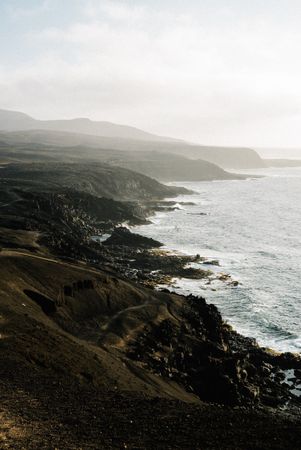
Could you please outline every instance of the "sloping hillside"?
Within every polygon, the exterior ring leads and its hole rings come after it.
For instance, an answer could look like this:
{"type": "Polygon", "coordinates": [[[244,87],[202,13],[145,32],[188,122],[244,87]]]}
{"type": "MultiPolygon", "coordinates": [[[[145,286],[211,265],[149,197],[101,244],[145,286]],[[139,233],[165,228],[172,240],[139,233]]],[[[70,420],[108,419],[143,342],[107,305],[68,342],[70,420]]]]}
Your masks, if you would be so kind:
{"type": "Polygon", "coordinates": [[[204,146],[200,146],[196,145],[194,146],[186,147],[186,155],[195,158],[201,158],[216,164],[226,169],[241,169],[260,168],[265,167],[265,163],[255,150],[248,148],[224,147],[204,146]]]}
{"type": "Polygon", "coordinates": [[[78,118],[67,120],[37,120],[26,114],[15,111],[0,110],[0,130],[7,131],[41,130],[49,130],[92,135],[96,136],[111,137],[149,141],[173,141],[173,139],[152,134],[131,126],[122,125],[104,121],[93,121],[87,118],[78,118]]]}
{"type": "Polygon", "coordinates": [[[300,449],[301,424],[298,417],[264,408],[256,408],[257,402],[287,402],[287,389],[268,375],[276,362],[290,365],[290,358],[281,358],[263,351],[249,341],[230,332],[214,306],[206,305],[203,299],[179,296],[147,289],[128,282],[112,274],[73,262],[62,261],[42,251],[36,243],[36,234],[22,235],[35,248],[35,252],[3,248],[0,254],[1,273],[0,286],[1,297],[0,314],[0,446],[10,449],[65,448],[136,448],[151,449],[156,441],[156,448],[173,449],[190,449],[192,441],[194,448],[218,449],[223,441],[223,448],[237,448],[300,449]],[[233,409],[225,405],[243,405],[233,409]]]}
{"type": "MultiPolygon", "coordinates": [[[[40,163],[11,165],[1,167],[0,190],[0,294],[0,447],[16,450],[58,449],[105,449],[140,448],[185,449],[197,448],[218,449],[222,441],[224,448],[236,449],[238,442],[243,449],[299,449],[301,444],[300,401],[290,386],[283,382],[285,369],[294,372],[295,385],[300,382],[301,359],[291,354],[278,354],[259,347],[254,340],[239,335],[224,323],[218,310],[200,297],[178,295],[145,287],[151,280],[146,269],[146,257],[156,265],[151,271],[160,272],[157,262],[172,257],[140,247],[130,250],[128,238],[103,244],[90,239],[94,232],[101,232],[100,221],[111,223],[134,218],[137,205],[133,198],[143,203],[175,191],[128,170],[97,164],[40,163]],[[129,278],[129,263],[135,257],[137,265],[144,278],[129,278]],[[100,198],[104,193],[122,199],[127,196],[128,202],[100,198]],[[122,263],[126,271],[119,270],[122,263]]],[[[160,245],[147,239],[147,245],[160,245]]],[[[129,236],[137,243],[137,235],[129,236]]]]}
{"type": "Polygon", "coordinates": [[[98,147],[105,149],[136,151],[154,151],[165,153],[172,153],[194,159],[202,159],[215,164],[223,168],[243,169],[265,167],[265,163],[253,149],[240,147],[225,147],[194,145],[186,142],[159,136],[131,127],[104,122],[94,122],[88,119],[42,121],[36,120],[22,113],[0,110],[0,132],[2,129],[2,136],[0,140],[13,143],[20,142],[37,143],[50,145],[69,146],[76,145],[98,147]],[[6,131],[14,132],[5,136],[6,131]]]}
{"type": "Polygon", "coordinates": [[[216,165],[205,160],[199,159],[192,160],[175,154],[166,154],[155,152],[138,152],[135,155],[131,154],[132,158],[124,157],[121,154],[119,158],[110,158],[110,164],[128,168],[138,172],[157,179],[161,181],[205,181],[242,178],[242,176],[227,172],[216,165]]]}
{"type": "Polygon", "coordinates": [[[24,143],[7,144],[3,142],[0,145],[0,154],[3,161],[18,162],[24,161],[31,162],[57,161],[68,162],[90,161],[106,163],[112,166],[117,166],[130,169],[161,181],[203,181],[241,178],[241,176],[236,174],[230,174],[214,164],[204,160],[186,158],[174,153],[165,153],[157,151],[152,151],[118,150],[102,148],[80,146],[80,145],[69,147],[60,147],[48,144],[24,143]]]}
{"type": "Polygon", "coordinates": [[[117,200],[130,200],[132,201],[161,199],[165,197],[171,197],[179,194],[189,192],[184,188],[180,188],[164,185],[144,175],[126,169],[99,163],[72,164],[60,163],[36,163],[32,164],[10,164],[1,168],[1,176],[3,184],[5,179],[10,180],[14,180],[17,186],[23,183],[24,186],[36,186],[38,191],[44,190],[49,191],[55,188],[66,189],[70,189],[101,197],[111,198],[117,200]]]}

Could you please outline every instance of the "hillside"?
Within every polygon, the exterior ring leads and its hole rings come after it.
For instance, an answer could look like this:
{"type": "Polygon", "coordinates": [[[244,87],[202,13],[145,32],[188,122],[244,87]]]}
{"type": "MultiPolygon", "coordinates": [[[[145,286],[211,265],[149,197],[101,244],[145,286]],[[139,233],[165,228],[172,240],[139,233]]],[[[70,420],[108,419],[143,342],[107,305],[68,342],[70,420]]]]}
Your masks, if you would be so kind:
{"type": "Polygon", "coordinates": [[[151,152],[137,152],[134,155],[133,152],[124,156],[121,154],[117,157],[111,156],[109,161],[111,165],[116,165],[128,168],[146,175],[157,179],[161,181],[204,181],[234,179],[244,178],[242,176],[227,172],[215,164],[209,162],[201,159],[193,160],[174,154],[151,152]]]}
{"type": "Polygon", "coordinates": [[[33,143],[38,144],[70,147],[75,146],[91,147],[127,151],[155,151],[161,153],[171,153],[192,159],[202,159],[217,165],[225,169],[244,169],[265,167],[264,162],[255,150],[248,148],[193,145],[186,142],[154,135],[135,128],[103,122],[94,122],[87,119],[76,119],[68,121],[39,121],[21,113],[7,112],[3,110],[0,114],[0,141],[14,144],[19,143],[33,143]]]}
{"type": "Polygon", "coordinates": [[[188,192],[186,189],[167,186],[160,183],[155,180],[141,174],[126,169],[99,163],[85,163],[77,164],[57,163],[53,162],[48,164],[41,163],[25,164],[9,164],[1,168],[1,182],[5,184],[5,179],[19,186],[23,186],[31,189],[35,186],[37,191],[68,190],[74,190],[99,197],[104,197],[119,200],[144,201],[158,199],[175,196],[180,194],[188,192]]]}
{"type": "Polygon", "coordinates": [[[89,161],[97,163],[104,163],[111,166],[125,168],[143,174],[160,181],[204,181],[242,178],[241,175],[228,173],[216,165],[203,160],[193,160],[175,154],[152,151],[135,151],[106,149],[80,146],[68,147],[59,147],[51,145],[39,144],[34,143],[32,144],[23,143],[19,144],[5,144],[3,141],[0,145],[0,156],[2,161],[17,162],[40,162],[51,161],[72,162],[89,161]]]}
{"type": "MultiPolygon", "coordinates": [[[[1,271],[0,287],[1,291],[0,391],[1,395],[0,416],[0,442],[8,449],[67,448],[136,448],[151,449],[156,441],[156,448],[173,449],[190,449],[192,441],[195,448],[218,449],[222,440],[224,448],[264,449],[300,448],[301,425],[297,418],[279,413],[243,407],[230,408],[201,401],[190,389],[197,389],[197,374],[201,374],[209,392],[216,395],[228,385],[231,394],[231,379],[224,376],[222,371],[230,370],[231,353],[223,351],[217,341],[222,335],[225,346],[229,339],[215,308],[200,303],[200,309],[184,297],[149,290],[132,284],[113,275],[74,263],[63,262],[44,254],[32,254],[16,250],[4,250],[0,253],[1,271]],[[183,350],[187,363],[193,388],[185,389],[185,381],[179,382],[177,378],[178,371],[172,362],[183,350]],[[201,370],[193,366],[193,356],[188,364],[190,351],[203,353],[201,370]],[[134,343],[144,343],[144,359],[139,361],[139,349],[134,343]],[[201,329],[191,323],[197,319],[205,322],[201,329]],[[212,360],[204,358],[211,353],[212,360]]],[[[242,382],[239,390],[243,393],[246,385],[242,382]]]]}
{"type": "MultiPolygon", "coordinates": [[[[300,401],[283,381],[284,369],[294,371],[296,381],[300,378],[301,359],[291,354],[278,354],[259,347],[254,340],[241,336],[224,323],[218,310],[200,297],[186,297],[151,288],[154,274],[162,271],[169,276],[196,277],[196,271],[186,266],[196,258],[154,252],[152,247],[161,244],[119,228],[104,244],[95,242],[91,237],[113,227],[124,220],[135,223],[145,219],[145,210],[151,199],[156,203],[159,196],[177,194],[174,190],[128,170],[93,164],[26,163],[2,166],[0,182],[0,289],[1,293],[0,316],[0,447],[17,450],[44,448],[103,448],[108,449],[139,448],[186,449],[196,448],[217,449],[222,441],[225,448],[264,449],[301,448],[300,401]],[[104,199],[103,194],[114,196],[116,200],[104,199]]],[[[206,271],[198,271],[199,278],[209,276],[206,271]]]]}
{"type": "Polygon", "coordinates": [[[43,130],[49,130],[92,135],[106,137],[113,137],[129,139],[149,141],[171,141],[174,139],[159,136],[146,132],[134,127],[112,123],[105,121],[93,121],[87,118],[78,118],[67,120],[37,120],[26,114],[14,111],[0,110],[0,130],[7,131],[43,130]]]}
{"type": "Polygon", "coordinates": [[[201,158],[216,164],[226,169],[243,169],[262,168],[266,166],[264,162],[255,150],[248,148],[223,147],[203,146],[193,145],[195,146],[186,147],[186,155],[195,158],[201,158]]]}
{"type": "Polygon", "coordinates": [[[46,162],[2,165],[0,183],[0,293],[0,447],[11,449],[64,448],[144,448],[177,449],[190,449],[192,441],[195,448],[219,448],[221,442],[234,450],[241,441],[241,448],[300,448],[300,400],[289,385],[283,383],[284,369],[294,372],[297,385],[300,377],[301,361],[296,355],[274,353],[258,346],[254,340],[241,336],[224,323],[218,310],[200,297],[187,297],[153,289],[158,284],[179,277],[198,279],[210,277],[211,271],[189,267],[192,262],[200,260],[200,255],[170,255],[155,249],[162,243],[138,235],[119,225],[125,222],[132,224],[145,222],[148,214],[158,208],[171,207],[175,203],[161,199],[186,190],[165,186],[136,172],[99,163],[46,162]],[[110,232],[111,238],[98,242],[94,237],[110,232]],[[295,417],[289,411],[297,411],[295,417]]]}

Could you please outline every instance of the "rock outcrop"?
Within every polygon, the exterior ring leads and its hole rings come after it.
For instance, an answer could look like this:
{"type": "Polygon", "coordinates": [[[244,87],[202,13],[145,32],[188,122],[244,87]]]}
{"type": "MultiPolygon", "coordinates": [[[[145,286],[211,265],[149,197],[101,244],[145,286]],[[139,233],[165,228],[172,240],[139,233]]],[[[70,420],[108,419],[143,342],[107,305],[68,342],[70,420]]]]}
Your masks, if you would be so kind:
{"type": "Polygon", "coordinates": [[[103,242],[103,246],[104,245],[125,246],[130,247],[148,249],[161,247],[163,244],[151,238],[148,238],[131,232],[128,228],[124,227],[116,227],[110,237],[103,242]]]}

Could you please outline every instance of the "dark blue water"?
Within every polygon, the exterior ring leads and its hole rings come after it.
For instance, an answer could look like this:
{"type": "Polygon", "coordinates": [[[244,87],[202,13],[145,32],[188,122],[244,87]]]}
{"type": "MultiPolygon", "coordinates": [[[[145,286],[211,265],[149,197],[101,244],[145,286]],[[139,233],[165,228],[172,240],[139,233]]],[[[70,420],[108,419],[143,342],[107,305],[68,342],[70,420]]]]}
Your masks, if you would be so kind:
{"type": "Polygon", "coordinates": [[[203,282],[184,279],[174,281],[174,289],[186,293],[190,292],[204,296],[211,302],[218,306],[224,318],[240,332],[257,339],[259,343],[282,351],[301,351],[301,168],[251,171],[266,177],[241,181],[231,181],[188,183],[174,183],[192,189],[196,194],[178,198],[178,202],[187,201],[195,202],[195,206],[183,205],[181,210],[157,214],[153,219],[153,225],[139,227],[137,231],[165,243],[168,249],[191,254],[198,254],[220,260],[220,267],[214,268],[215,271],[230,273],[232,278],[239,281],[239,285],[234,287],[227,283],[215,282],[207,285],[203,282]]]}

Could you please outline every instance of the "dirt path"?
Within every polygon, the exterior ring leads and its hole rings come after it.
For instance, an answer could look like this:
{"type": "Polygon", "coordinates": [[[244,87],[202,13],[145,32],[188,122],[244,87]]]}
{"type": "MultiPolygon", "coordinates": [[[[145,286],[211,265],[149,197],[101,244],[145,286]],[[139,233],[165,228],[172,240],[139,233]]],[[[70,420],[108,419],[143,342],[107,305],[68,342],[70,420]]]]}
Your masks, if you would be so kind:
{"type": "Polygon", "coordinates": [[[97,275],[101,274],[100,273],[97,269],[92,269],[91,267],[85,266],[84,267],[70,262],[66,262],[49,257],[29,253],[17,250],[7,250],[3,249],[5,250],[0,251],[0,258],[3,257],[23,257],[41,260],[47,262],[63,266],[70,268],[70,267],[75,269],[78,270],[93,273],[97,275]]]}

